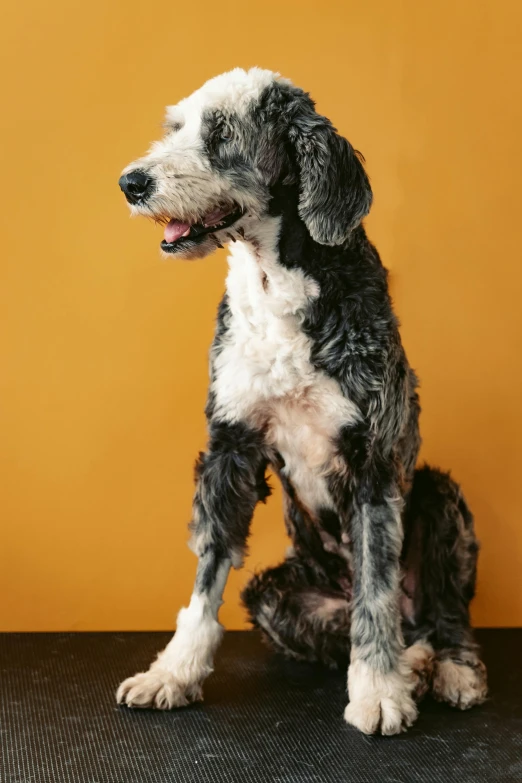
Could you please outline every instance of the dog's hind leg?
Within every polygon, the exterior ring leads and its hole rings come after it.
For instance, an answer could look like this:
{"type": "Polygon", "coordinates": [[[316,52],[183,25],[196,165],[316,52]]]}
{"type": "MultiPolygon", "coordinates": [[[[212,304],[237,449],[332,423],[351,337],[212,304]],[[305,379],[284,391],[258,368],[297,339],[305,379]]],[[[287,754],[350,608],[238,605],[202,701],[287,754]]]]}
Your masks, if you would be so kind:
{"type": "Polygon", "coordinates": [[[469,606],[475,591],[478,546],[473,527],[473,518],[459,487],[448,474],[426,466],[416,471],[406,513],[405,526],[411,552],[405,552],[405,582],[414,573],[414,612],[414,623],[404,619],[405,638],[410,642],[426,640],[433,646],[435,653],[433,680],[433,697],[464,710],[484,701],[487,693],[486,669],[480,658],[470,625],[469,606]]]}
{"type": "Polygon", "coordinates": [[[308,661],[318,661],[331,666],[345,666],[349,660],[350,638],[350,606],[349,597],[328,584],[327,578],[311,564],[293,555],[279,565],[255,575],[243,590],[242,598],[254,626],[260,628],[265,639],[275,650],[293,659],[308,661]]]}
{"type": "Polygon", "coordinates": [[[217,617],[230,567],[240,565],[254,508],[257,502],[265,499],[269,492],[265,479],[266,464],[260,435],[241,424],[220,423],[211,424],[209,449],[207,453],[200,456],[196,471],[197,486],[194,500],[192,529],[193,533],[192,546],[199,558],[195,584],[190,604],[179,612],[176,633],[171,641],[148,670],[124,681],[117,692],[117,700],[130,706],[168,709],[181,706],[202,698],[202,683],[212,670],[214,653],[221,639],[222,629],[217,617]]]}
{"type": "MultiPolygon", "coordinates": [[[[255,575],[243,590],[242,599],[254,626],[260,629],[265,640],[273,649],[292,659],[323,663],[331,667],[343,667],[348,664],[350,653],[350,627],[351,617],[350,596],[329,585],[323,575],[310,563],[297,557],[290,557],[278,566],[255,575]]],[[[423,697],[431,684],[434,652],[428,641],[418,639],[403,653],[411,668],[415,684],[413,695],[418,700],[423,697]]]]}

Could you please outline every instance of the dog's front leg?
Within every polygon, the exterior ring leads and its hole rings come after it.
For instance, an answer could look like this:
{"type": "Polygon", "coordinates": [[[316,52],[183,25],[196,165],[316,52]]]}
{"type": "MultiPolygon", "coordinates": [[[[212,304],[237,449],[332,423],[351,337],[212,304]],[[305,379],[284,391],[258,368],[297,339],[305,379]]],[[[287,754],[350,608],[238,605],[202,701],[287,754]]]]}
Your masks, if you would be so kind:
{"type": "Polygon", "coordinates": [[[212,670],[214,653],[221,639],[223,630],[217,618],[223,592],[231,566],[240,566],[253,512],[258,499],[264,500],[269,491],[264,477],[266,466],[260,436],[240,424],[230,425],[221,423],[211,425],[211,436],[208,453],[200,455],[196,471],[197,484],[193,507],[192,546],[199,558],[194,589],[189,606],[181,610],[178,616],[176,634],[148,670],[126,680],[118,688],[117,701],[131,706],[167,709],[182,706],[202,698],[202,683],[212,670]]]}
{"type": "Polygon", "coordinates": [[[348,674],[348,691],[350,700],[345,712],[346,721],[366,733],[396,734],[412,724],[418,712],[412,698],[413,678],[410,667],[404,657],[399,604],[399,560],[402,542],[402,499],[395,481],[384,478],[387,470],[369,471],[356,480],[354,495],[355,506],[351,522],[353,548],[354,586],[351,634],[351,661],[348,674]]]}

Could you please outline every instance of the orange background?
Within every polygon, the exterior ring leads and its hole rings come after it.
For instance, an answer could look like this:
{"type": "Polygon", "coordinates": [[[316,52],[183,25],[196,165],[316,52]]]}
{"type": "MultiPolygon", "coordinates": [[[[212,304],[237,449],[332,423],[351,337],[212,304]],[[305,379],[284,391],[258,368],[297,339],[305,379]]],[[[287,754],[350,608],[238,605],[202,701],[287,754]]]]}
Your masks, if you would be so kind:
{"type": "MultiPolygon", "coordinates": [[[[176,610],[189,596],[196,561],[185,545],[191,504],[193,460],[205,441],[204,406],[207,377],[207,352],[225,272],[225,254],[197,263],[166,262],[158,258],[159,231],[146,221],[131,221],[117,182],[120,170],[160,135],[163,107],[188,94],[210,76],[239,65],[277,69],[311,91],[319,106],[366,156],[376,198],[367,226],[392,274],[392,286],[406,347],[422,381],[424,458],[453,470],[471,502],[483,547],[474,617],[478,625],[522,624],[521,424],[522,375],[521,62],[520,52],[522,5],[519,0],[353,1],[235,3],[201,0],[195,8],[168,0],[147,6],[135,0],[29,1],[4,8],[0,36],[2,86],[0,334],[1,461],[0,628],[6,630],[158,629],[172,627],[176,610]]],[[[232,629],[244,624],[236,595],[248,572],[279,557],[285,547],[279,493],[256,516],[248,567],[231,578],[221,618],[232,629]]]]}

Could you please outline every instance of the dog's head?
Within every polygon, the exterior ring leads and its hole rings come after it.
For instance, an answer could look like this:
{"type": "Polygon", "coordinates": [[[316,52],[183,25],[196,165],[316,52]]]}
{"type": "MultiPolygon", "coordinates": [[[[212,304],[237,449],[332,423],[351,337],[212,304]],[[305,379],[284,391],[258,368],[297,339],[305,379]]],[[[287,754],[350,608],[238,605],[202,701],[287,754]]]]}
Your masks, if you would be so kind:
{"type": "Polygon", "coordinates": [[[203,257],[237,233],[255,236],[257,226],[267,218],[274,189],[279,185],[292,187],[299,215],[315,242],[327,245],[341,245],[370,209],[372,198],[369,182],[357,154],[346,140],[337,134],[330,121],[317,113],[309,95],[270,71],[254,68],[248,71],[237,69],[212,79],[189,97],[167,109],[166,134],[161,141],[154,143],[149,153],[127,167],[120,178],[120,185],[134,214],[143,214],[165,223],[165,237],[162,243],[162,252],[184,258],[203,257]]]}

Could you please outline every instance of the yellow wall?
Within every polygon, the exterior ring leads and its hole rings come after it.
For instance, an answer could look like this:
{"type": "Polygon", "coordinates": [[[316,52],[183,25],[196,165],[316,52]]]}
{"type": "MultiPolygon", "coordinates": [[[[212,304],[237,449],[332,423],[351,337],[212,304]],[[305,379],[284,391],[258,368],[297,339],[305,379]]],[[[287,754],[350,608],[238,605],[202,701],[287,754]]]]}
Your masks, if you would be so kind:
{"type": "MultiPolygon", "coordinates": [[[[225,270],[224,254],[199,263],[164,262],[158,256],[159,231],[145,221],[131,221],[117,184],[120,169],[159,135],[164,105],[185,96],[207,78],[232,67],[257,64],[280,71],[311,91],[320,107],[366,156],[376,196],[368,227],[392,273],[394,294],[410,359],[422,378],[424,457],[454,471],[473,506],[483,547],[475,621],[485,626],[522,624],[521,411],[522,300],[520,40],[522,5],[518,0],[379,0],[266,1],[261,4],[203,0],[194,6],[163,0],[147,5],[137,0],[53,0],[49,3],[27,0],[4,9],[0,31],[1,121],[0,420],[1,529],[0,534],[0,628],[6,630],[154,629],[171,627],[176,610],[189,594],[196,560],[184,547],[191,503],[193,459],[206,440],[202,410],[206,392],[207,352],[225,270]]],[[[233,576],[221,616],[229,627],[240,627],[244,619],[235,597],[249,570],[277,559],[284,547],[279,495],[256,516],[248,569],[233,576]]]]}

